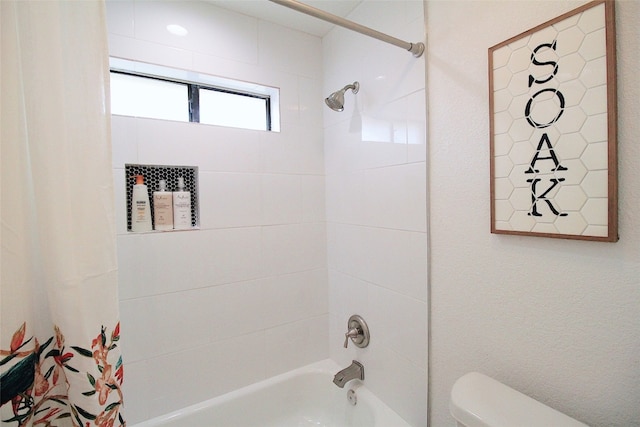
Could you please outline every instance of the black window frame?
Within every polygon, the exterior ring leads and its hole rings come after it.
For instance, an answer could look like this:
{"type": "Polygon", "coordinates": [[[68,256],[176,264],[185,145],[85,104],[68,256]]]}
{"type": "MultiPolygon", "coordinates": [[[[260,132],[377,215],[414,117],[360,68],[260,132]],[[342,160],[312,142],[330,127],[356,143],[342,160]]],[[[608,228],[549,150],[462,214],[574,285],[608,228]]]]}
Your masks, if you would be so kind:
{"type": "Polygon", "coordinates": [[[272,131],[271,121],[271,97],[268,95],[264,95],[241,91],[232,89],[213,86],[187,81],[179,80],[158,76],[115,69],[111,69],[110,72],[113,73],[161,81],[178,84],[185,85],[187,89],[188,103],[188,112],[189,122],[196,123],[200,123],[200,110],[199,93],[200,89],[209,90],[245,97],[261,99],[265,101],[265,131],[272,131]]]}

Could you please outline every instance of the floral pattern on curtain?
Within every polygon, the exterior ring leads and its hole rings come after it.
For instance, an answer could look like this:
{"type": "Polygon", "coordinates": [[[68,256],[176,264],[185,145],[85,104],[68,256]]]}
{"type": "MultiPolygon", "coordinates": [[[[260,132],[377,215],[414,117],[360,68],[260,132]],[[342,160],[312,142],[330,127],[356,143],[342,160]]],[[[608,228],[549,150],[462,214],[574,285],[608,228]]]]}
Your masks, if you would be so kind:
{"type": "Polygon", "coordinates": [[[98,335],[92,340],[90,349],[72,345],[69,351],[65,346],[65,338],[58,327],[54,327],[55,335],[42,344],[34,336],[26,339],[26,322],[13,335],[9,349],[1,349],[0,354],[3,358],[0,363],[4,371],[0,377],[2,405],[10,404],[14,416],[1,422],[17,426],[38,425],[51,426],[67,418],[73,418],[77,426],[92,425],[103,426],[126,425],[119,409],[123,402],[121,387],[123,379],[122,358],[118,354],[115,363],[109,353],[116,348],[120,337],[119,322],[107,338],[107,331],[103,327],[98,335]],[[95,414],[81,406],[79,402],[70,402],[68,396],[69,383],[65,370],[80,373],[73,365],[74,357],[92,358],[95,362],[95,371],[84,373],[87,379],[86,390],[82,395],[89,397],[97,395],[101,411],[95,414]]]}
{"type": "Polygon", "coordinates": [[[109,73],[105,6],[103,0],[70,1],[66,0],[0,0],[0,76],[0,241],[1,245],[0,270],[0,422],[8,427],[124,427],[123,376],[118,298],[115,211],[110,128],[109,73]]]}

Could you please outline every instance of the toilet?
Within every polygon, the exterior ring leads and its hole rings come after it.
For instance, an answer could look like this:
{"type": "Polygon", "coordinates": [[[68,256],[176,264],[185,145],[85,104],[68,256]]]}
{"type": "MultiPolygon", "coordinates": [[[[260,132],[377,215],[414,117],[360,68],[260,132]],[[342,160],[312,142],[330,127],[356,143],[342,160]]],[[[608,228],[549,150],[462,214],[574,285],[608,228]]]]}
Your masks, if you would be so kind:
{"type": "Polygon", "coordinates": [[[450,400],[450,411],[459,427],[588,427],[588,426],[513,389],[481,373],[471,372],[459,378],[452,388],[450,400]]]}

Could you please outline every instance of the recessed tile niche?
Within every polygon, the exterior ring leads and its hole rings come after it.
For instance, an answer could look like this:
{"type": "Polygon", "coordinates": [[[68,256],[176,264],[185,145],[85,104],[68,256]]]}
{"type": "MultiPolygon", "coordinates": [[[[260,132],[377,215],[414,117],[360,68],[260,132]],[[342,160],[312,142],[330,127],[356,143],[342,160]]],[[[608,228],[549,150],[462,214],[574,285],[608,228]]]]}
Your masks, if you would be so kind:
{"type": "Polygon", "coordinates": [[[178,191],[178,178],[183,176],[184,182],[184,190],[191,192],[191,225],[193,230],[199,228],[199,208],[198,185],[198,166],[192,166],[147,165],[133,164],[125,164],[125,170],[127,218],[127,230],[132,233],[132,194],[136,179],[136,175],[142,175],[147,186],[149,196],[153,229],[155,230],[154,217],[153,192],[158,191],[160,180],[166,180],[166,191],[178,191]]]}

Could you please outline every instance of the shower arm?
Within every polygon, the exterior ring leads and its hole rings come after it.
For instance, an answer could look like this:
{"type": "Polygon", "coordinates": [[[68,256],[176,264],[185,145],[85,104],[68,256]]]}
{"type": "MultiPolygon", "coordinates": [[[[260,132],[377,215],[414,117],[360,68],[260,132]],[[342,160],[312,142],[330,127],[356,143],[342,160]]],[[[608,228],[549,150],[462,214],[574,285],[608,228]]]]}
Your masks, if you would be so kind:
{"type": "Polygon", "coordinates": [[[420,57],[423,53],[425,49],[424,43],[420,42],[416,43],[412,43],[401,40],[370,28],[305,4],[295,0],[269,0],[272,2],[295,10],[331,23],[360,33],[394,45],[402,48],[412,53],[415,58],[420,57]]]}

